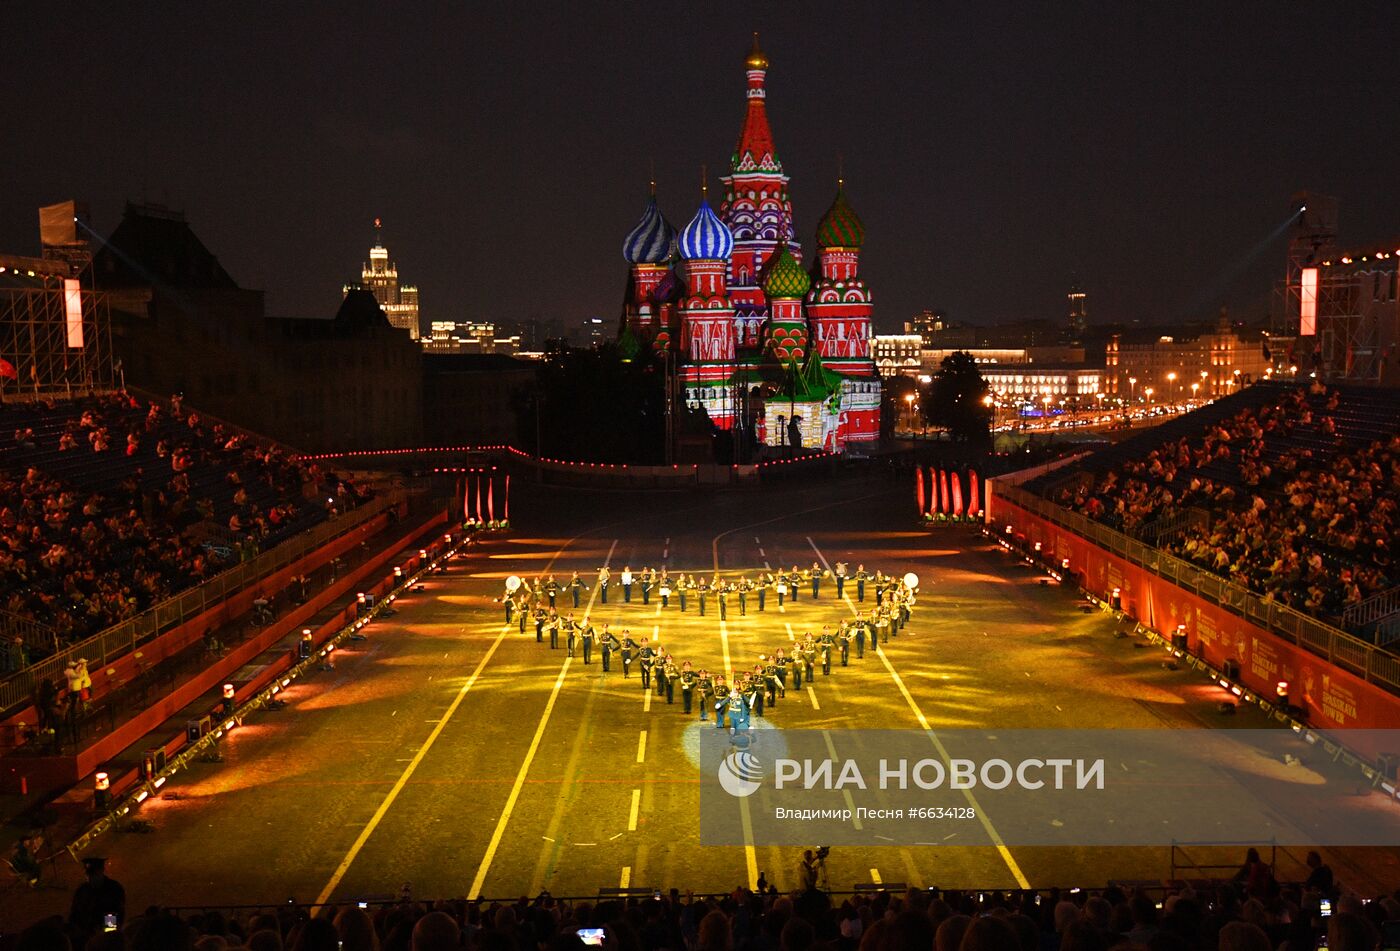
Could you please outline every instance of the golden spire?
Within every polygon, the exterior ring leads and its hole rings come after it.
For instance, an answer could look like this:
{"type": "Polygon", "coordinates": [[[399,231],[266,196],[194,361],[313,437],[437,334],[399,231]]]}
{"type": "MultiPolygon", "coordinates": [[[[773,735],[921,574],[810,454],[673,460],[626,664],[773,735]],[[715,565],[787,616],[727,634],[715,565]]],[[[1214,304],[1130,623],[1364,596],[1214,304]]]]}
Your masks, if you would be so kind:
{"type": "Polygon", "coordinates": [[[701,181],[702,201],[707,201],[708,184],[707,165],[702,164],[702,176],[701,181]]]}
{"type": "Polygon", "coordinates": [[[759,44],[758,34],[756,30],[753,34],[753,41],[751,49],[745,61],[746,65],[749,69],[757,69],[766,70],[769,66],[769,60],[763,52],[759,44]]]}

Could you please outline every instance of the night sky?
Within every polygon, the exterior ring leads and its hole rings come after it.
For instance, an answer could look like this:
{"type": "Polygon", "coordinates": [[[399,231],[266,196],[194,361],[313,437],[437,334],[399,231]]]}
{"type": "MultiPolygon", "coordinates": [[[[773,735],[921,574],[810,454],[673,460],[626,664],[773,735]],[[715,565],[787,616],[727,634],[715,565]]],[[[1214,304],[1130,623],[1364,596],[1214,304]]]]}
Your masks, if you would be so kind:
{"type": "Polygon", "coordinates": [[[774,3],[420,4],[343,0],[334,4],[77,3],[20,5],[5,12],[4,187],[0,192],[0,251],[37,254],[37,206],[73,197],[90,202],[97,231],[110,234],[128,197],[178,207],[242,286],[265,289],[271,314],[329,317],[366,255],[377,214],[403,280],[420,285],[425,319],[566,320],[617,315],[626,273],[619,243],[643,210],[652,162],[664,213],[681,227],[697,207],[702,162],[717,193],[744,115],[743,57],[757,28],[770,59],[768,110],[806,244],[833,194],[841,154],[850,198],[868,230],[861,268],[874,291],[878,329],[889,331],[926,306],[978,323],[1060,315],[1073,274],[1086,285],[1092,321],[1161,322],[1212,314],[1224,302],[1240,317],[1263,317],[1285,248],[1278,234],[1294,190],[1311,188],[1339,196],[1344,244],[1393,239],[1400,233],[1400,124],[1396,108],[1400,13],[1391,3],[774,3]]]}

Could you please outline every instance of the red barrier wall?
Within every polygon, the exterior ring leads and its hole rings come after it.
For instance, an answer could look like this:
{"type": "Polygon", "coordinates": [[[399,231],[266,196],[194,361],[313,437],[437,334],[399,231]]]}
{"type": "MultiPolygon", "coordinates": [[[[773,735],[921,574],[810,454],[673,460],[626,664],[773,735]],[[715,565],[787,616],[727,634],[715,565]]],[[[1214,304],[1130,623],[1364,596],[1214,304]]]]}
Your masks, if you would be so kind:
{"type": "MultiPolygon", "coordinates": [[[[125,654],[108,664],[95,666],[90,671],[93,682],[91,693],[93,702],[130,680],[142,671],[179,652],[202,637],[209,628],[221,625],[250,611],[253,603],[262,591],[276,591],[287,587],[293,578],[303,573],[308,573],[372,537],[387,525],[389,515],[385,513],[371,519],[355,530],[335,539],[301,559],[231,595],[199,615],[125,654]]],[[[18,746],[21,725],[35,723],[36,715],[32,706],[27,706],[8,716],[0,726],[0,753],[18,746]]],[[[67,684],[59,683],[61,690],[67,684]]]]}
{"type": "MultiPolygon", "coordinates": [[[[227,679],[236,671],[332,602],[360,586],[365,579],[383,574],[396,555],[445,522],[444,512],[420,524],[394,544],[383,549],[381,557],[364,563],[268,629],[232,649],[229,653],[126,722],[74,756],[39,757],[6,763],[13,770],[23,770],[31,794],[75,783],[98,768],[105,760],[118,754],[210,689],[227,679]]],[[[354,618],[353,604],[336,618],[315,629],[315,640],[318,645],[354,618]]],[[[392,578],[383,578],[369,589],[381,595],[393,587],[392,578]]],[[[241,700],[261,689],[265,682],[254,688],[245,687],[241,700]]],[[[6,779],[17,783],[19,773],[6,779]]],[[[408,563],[416,567],[416,556],[408,563]]],[[[288,666],[293,661],[289,651],[288,666]]],[[[275,674],[268,672],[267,681],[275,674]]]]}
{"type": "MultiPolygon", "coordinates": [[[[1114,588],[1120,589],[1123,611],[1167,637],[1184,623],[1190,651],[1219,670],[1227,659],[1239,662],[1241,683],[1264,698],[1273,698],[1278,681],[1289,682],[1291,703],[1303,707],[1307,723],[1319,729],[1400,729],[1400,698],[1266,630],[1001,498],[995,499],[995,516],[989,515],[989,525],[1001,533],[1007,524],[1029,549],[1040,541],[1045,558],[1053,564],[1068,556],[1072,573],[1085,590],[1106,600],[1114,588]]],[[[1359,748],[1357,752],[1372,755],[1387,751],[1359,748]]]]}

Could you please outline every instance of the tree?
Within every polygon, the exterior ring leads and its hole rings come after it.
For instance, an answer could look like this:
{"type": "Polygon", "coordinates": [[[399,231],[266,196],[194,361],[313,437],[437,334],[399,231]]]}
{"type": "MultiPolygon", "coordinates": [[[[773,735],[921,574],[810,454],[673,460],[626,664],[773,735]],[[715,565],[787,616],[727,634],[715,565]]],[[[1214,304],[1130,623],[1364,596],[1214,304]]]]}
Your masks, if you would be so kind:
{"type": "Polygon", "coordinates": [[[549,345],[538,368],[536,391],[517,400],[515,407],[520,444],[550,457],[593,462],[654,464],[662,461],[664,452],[665,396],[662,367],[654,361],[630,358],[617,344],[609,343],[595,349],[549,345]]]}
{"type": "Polygon", "coordinates": [[[898,424],[908,420],[909,407],[907,397],[919,398],[918,383],[914,378],[903,374],[897,374],[883,380],[882,388],[881,437],[887,439],[893,436],[898,424]]]}
{"type": "Polygon", "coordinates": [[[922,402],[923,410],[930,424],[945,427],[956,442],[984,443],[989,440],[992,411],[985,401],[990,391],[972,356],[964,351],[957,351],[944,358],[922,402]]]}

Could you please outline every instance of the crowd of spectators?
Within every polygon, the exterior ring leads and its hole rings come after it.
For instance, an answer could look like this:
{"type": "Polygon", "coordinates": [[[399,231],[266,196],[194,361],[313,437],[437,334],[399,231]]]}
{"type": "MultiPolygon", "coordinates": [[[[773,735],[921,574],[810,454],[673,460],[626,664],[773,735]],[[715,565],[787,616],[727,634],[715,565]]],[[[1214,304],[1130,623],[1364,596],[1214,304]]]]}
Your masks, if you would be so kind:
{"type": "Polygon", "coordinates": [[[1334,421],[1341,395],[1319,384],[1291,391],[1274,404],[1246,410],[1117,465],[1090,484],[1060,490],[1054,500],[1147,541],[1159,543],[1179,556],[1264,596],[1319,617],[1337,620],[1348,606],[1400,582],[1394,570],[1396,506],[1400,498],[1400,435],[1349,446],[1334,421]],[[1183,526],[1170,526],[1173,516],[1192,511],[1199,517],[1183,526]]]}
{"type": "Polygon", "coordinates": [[[11,951],[451,951],[588,951],[582,932],[597,929],[596,945],[608,951],[1110,951],[1307,951],[1324,946],[1333,951],[1377,951],[1388,923],[1400,922],[1400,901],[1394,895],[1366,902],[1307,885],[1278,887],[1268,876],[1269,887],[1256,888],[1247,880],[1198,891],[1186,888],[1164,895],[1112,888],[1092,893],[1073,890],[978,893],[912,889],[900,896],[883,892],[832,897],[817,891],[788,895],[739,889],[726,896],[665,896],[640,900],[556,901],[545,895],[510,903],[394,901],[368,906],[326,906],[313,915],[293,903],[269,911],[176,913],[152,907],[110,932],[102,931],[99,902],[83,902],[83,913],[66,923],[58,917],[37,923],[18,937],[11,951]],[[1336,899],[1328,917],[1322,915],[1321,899],[1336,899]]]}
{"type": "MultiPolygon", "coordinates": [[[[26,409],[11,444],[0,456],[0,607],[17,615],[33,617],[56,631],[60,645],[91,635],[205,579],[286,534],[357,503],[360,495],[351,485],[276,446],[260,442],[185,408],[178,396],[166,403],[144,402],[124,393],[77,402],[48,404],[26,409]]],[[[6,643],[0,659],[8,670],[17,668],[55,645],[6,643]]]]}

